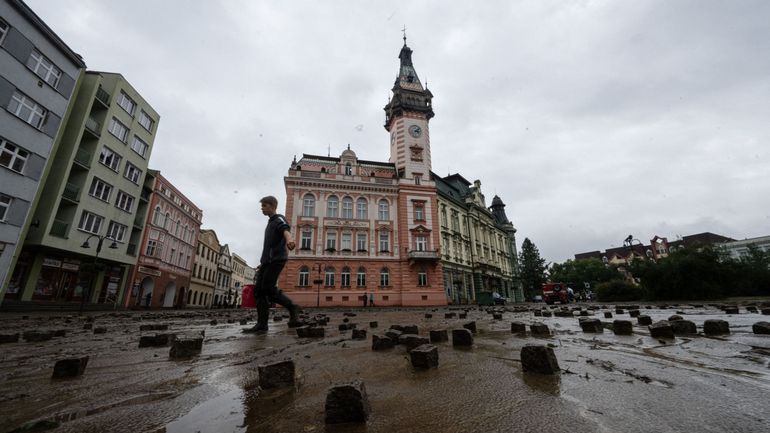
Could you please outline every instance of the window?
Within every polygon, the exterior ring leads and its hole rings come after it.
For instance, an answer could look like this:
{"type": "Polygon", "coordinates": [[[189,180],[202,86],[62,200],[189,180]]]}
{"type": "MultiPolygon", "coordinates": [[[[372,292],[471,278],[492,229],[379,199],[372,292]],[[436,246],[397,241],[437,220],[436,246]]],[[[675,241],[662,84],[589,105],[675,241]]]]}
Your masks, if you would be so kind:
{"type": "Polygon", "coordinates": [[[98,234],[99,231],[104,218],[100,216],[84,210],[81,216],[79,224],[78,229],[86,232],[94,234],[98,234]]]}
{"type": "Polygon", "coordinates": [[[312,241],[312,231],[313,230],[305,228],[307,229],[302,229],[301,233],[300,244],[300,249],[303,250],[309,250],[311,249],[312,241]]]}
{"type": "Polygon", "coordinates": [[[415,173],[414,178],[415,185],[420,185],[421,183],[421,175],[415,173]]]}
{"type": "Polygon", "coordinates": [[[362,287],[366,285],[366,269],[363,267],[359,267],[357,273],[357,285],[358,287],[362,287]]]}
{"type": "Polygon", "coordinates": [[[353,218],[353,202],[352,198],[348,197],[344,197],[342,203],[342,218],[353,218]]]}
{"type": "Polygon", "coordinates": [[[357,233],[357,250],[361,252],[365,252],[367,249],[367,234],[365,233],[357,233]]]}
{"type": "Polygon", "coordinates": [[[338,199],[336,196],[330,196],[327,201],[327,211],[326,216],[335,218],[338,217],[338,208],[339,204],[338,199]]]}
{"type": "Polygon", "coordinates": [[[159,251],[157,241],[153,240],[148,240],[145,255],[150,256],[155,256],[157,251],[159,251]]]}
{"type": "Polygon", "coordinates": [[[445,227],[447,227],[447,216],[446,209],[443,205],[441,208],[441,212],[440,216],[441,220],[441,225],[445,227]]]}
{"type": "Polygon", "coordinates": [[[133,140],[131,145],[131,149],[138,154],[143,158],[147,157],[146,156],[146,153],[149,146],[143,141],[137,137],[135,136],[134,135],[133,140]]]}
{"type": "Polygon", "coordinates": [[[154,124],[154,120],[142,110],[140,113],[140,115],[138,123],[145,128],[148,132],[152,132],[152,129],[154,124]]]}
{"type": "Polygon", "coordinates": [[[426,286],[428,285],[427,280],[427,271],[423,268],[419,270],[418,277],[418,286],[426,286]]]}
{"type": "Polygon", "coordinates": [[[345,166],[345,175],[349,175],[348,176],[352,175],[352,167],[351,163],[347,162],[345,166]]]}
{"type": "Polygon", "coordinates": [[[115,206],[127,212],[131,212],[133,205],[134,201],[134,197],[128,194],[123,191],[119,191],[116,201],[115,206]]]}
{"type": "Polygon", "coordinates": [[[118,242],[123,242],[125,238],[125,234],[128,226],[115,222],[116,221],[111,221],[108,227],[107,236],[112,239],[118,242]]]}
{"type": "Polygon", "coordinates": [[[350,287],[350,282],[351,272],[349,267],[343,267],[341,273],[341,287],[350,287]]]}
{"type": "Polygon", "coordinates": [[[122,142],[126,143],[128,136],[128,128],[119,121],[113,116],[108,130],[112,134],[122,142]]]}
{"type": "Polygon", "coordinates": [[[0,43],[2,43],[6,34],[7,34],[9,27],[7,23],[4,20],[0,19],[0,43]]]}
{"type": "Polygon", "coordinates": [[[315,197],[311,194],[307,193],[303,198],[303,209],[302,216],[314,216],[315,212],[315,197]]]}
{"type": "Polygon", "coordinates": [[[415,237],[415,242],[416,250],[419,251],[426,251],[427,243],[427,237],[425,236],[420,235],[415,237]]]}
{"type": "Polygon", "coordinates": [[[334,268],[332,267],[327,267],[325,270],[325,286],[334,286],[334,268]]]}
{"type": "Polygon", "coordinates": [[[300,268],[299,273],[299,280],[298,285],[303,287],[309,285],[309,270],[307,266],[304,266],[300,268]]]}
{"type": "Polygon", "coordinates": [[[94,177],[91,184],[88,194],[99,199],[106,202],[109,202],[112,186],[98,178],[94,177]]]}
{"type": "Polygon", "coordinates": [[[389,203],[384,199],[383,199],[379,201],[378,208],[378,219],[381,220],[388,220],[389,218],[389,203]]]}
{"type": "Polygon", "coordinates": [[[61,76],[61,70],[55,66],[52,62],[38,51],[33,49],[27,62],[27,66],[37,75],[50,85],[55,88],[57,85],[61,76]]]}
{"type": "Polygon", "coordinates": [[[348,251],[352,249],[352,233],[342,233],[341,245],[341,249],[344,250],[348,250],[348,251]]]}
{"type": "Polygon", "coordinates": [[[5,221],[6,216],[11,203],[12,199],[11,197],[3,194],[0,194],[0,222],[5,221]]]}
{"type": "Polygon", "coordinates": [[[385,287],[389,286],[389,272],[388,268],[383,268],[380,273],[380,286],[385,287]]]}
{"type": "Polygon", "coordinates": [[[47,111],[34,101],[25,95],[17,91],[15,91],[8,105],[8,111],[32,126],[39,129],[42,125],[47,113],[47,111]]]}
{"type": "Polygon", "coordinates": [[[133,183],[138,185],[141,176],[143,172],[137,168],[137,167],[129,162],[127,162],[125,166],[124,177],[129,180],[133,183]]]}
{"type": "Polygon", "coordinates": [[[327,232],[326,245],[326,249],[329,250],[336,250],[336,232],[327,232]]]}
{"type": "Polygon", "coordinates": [[[388,252],[389,250],[389,233],[384,231],[381,231],[379,237],[379,248],[380,252],[388,252]]]}
{"type": "Polygon", "coordinates": [[[424,205],[421,203],[415,203],[414,206],[414,219],[417,221],[423,221],[425,220],[424,215],[424,205]]]}
{"type": "Polygon", "coordinates": [[[27,160],[29,156],[29,152],[2,138],[0,138],[0,165],[20,173],[22,172],[27,160]]]}
{"type": "Polygon", "coordinates": [[[367,219],[368,217],[368,205],[367,200],[363,198],[359,198],[356,202],[356,218],[359,219],[367,219]]]}
{"type": "Polygon", "coordinates": [[[164,220],[162,212],[160,207],[158,205],[155,209],[153,217],[153,225],[159,226],[163,226],[164,220]]]}
{"type": "Polygon", "coordinates": [[[99,158],[99,162],[113,170],[118,173],[121,159],[121,156],[117,154],[107,147],[103,145],[99,158]]]}
{"type": "Polygon", "coordinates": [[[136,104],[133,99],[126,95],[125,92],[121,91],[117,101],[119,106],[125,110],[128,114],[133,116],[135,108],[136,108],[136,104]]]}

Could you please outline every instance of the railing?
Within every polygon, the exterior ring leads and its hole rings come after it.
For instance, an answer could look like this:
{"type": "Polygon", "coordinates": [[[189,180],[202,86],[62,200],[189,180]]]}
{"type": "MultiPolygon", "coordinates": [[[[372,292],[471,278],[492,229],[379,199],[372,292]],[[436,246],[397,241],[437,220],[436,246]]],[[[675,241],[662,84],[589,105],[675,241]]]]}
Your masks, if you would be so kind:
{"type": "Polygon", "coordinates": [[[389,178],[375,178],[375,183],[382,184],[391,184],[393,183],[393,179],[389,178]]]}
{"type": "Polygon", "coordinates": [[[96,136],[100,136],[101,128],[101,124],[92,117],[88,117],[90,118],[86,119],[85,126],[87,130],[96,136]]]}
{"type": "Polygon", "coordinates": [[[412,250],[414,251],[409,251],[408,255],[409,259],[422,260],[440,260],[440,255],[438,251],[424,251],[412,250]]]}
{"type": "Polygon", "coordinates": [[[54,220],[49,234],[56,236],[66,238],[69,226],[70,225],[66,222],[58,220],[54,220]]]}
{"type": "Polygon", "coordinates": [[[109,107],[110,96],[111,95],[100,86],[99,87],[96,93],[96,98],[105,105],[109,107]]]}
{"type": "Polygon", "coordinates": [[[74,161],[86,168],[90,168],[91,157],[91,153],[86,150],[82,148],[79,148],[76,153],[74,161]]]}
{"type": "Polygon", "coordinates": [[[80,188],[72,183],[67,183],[63,192],[62,195],[64,198],[76,203],[80,202],[79,201],[80,188]]]}
{"type": "Polygon", "coordinates": [[[301,177],[317,178],[321,178],[321,173],[319,172],[315,172],[301,171],[300,174],[301,177]]]}

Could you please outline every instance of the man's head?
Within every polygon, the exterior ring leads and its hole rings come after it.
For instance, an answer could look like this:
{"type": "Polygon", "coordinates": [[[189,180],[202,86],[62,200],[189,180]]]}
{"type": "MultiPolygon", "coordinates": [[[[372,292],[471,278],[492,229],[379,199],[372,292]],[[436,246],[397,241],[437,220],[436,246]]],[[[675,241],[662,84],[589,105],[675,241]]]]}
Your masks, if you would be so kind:
{"type": "Polygon", "coordinates": [[[260,199],[262,213],[267,216],[271,216],[276,213],[278,203],[277,199],[273,196],[267,196],[260,199]]]}

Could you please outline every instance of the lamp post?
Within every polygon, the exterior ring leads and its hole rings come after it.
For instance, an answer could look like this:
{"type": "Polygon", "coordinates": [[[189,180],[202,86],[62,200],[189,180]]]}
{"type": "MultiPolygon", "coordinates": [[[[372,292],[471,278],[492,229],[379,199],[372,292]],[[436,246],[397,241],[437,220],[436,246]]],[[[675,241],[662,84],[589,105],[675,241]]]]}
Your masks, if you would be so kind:
{"type": "Polygon", "coordinates": [[[96,279],[97,271],[96,266],[99,254],[101,251],[104,240],[107,239],[112,241],[108,248],[113,249],[118,249],[117,242],[108,235],[101,236],[101,235],[92,234],[86,238],[81,247],[86,249],[90,248],[89,241],[93,238],[97,238],[98,241],[92,266],[92,270],[93,280],[85,290],[87,291],[81,295],[81,303],[79,311],[79,315],[82,315],[86,298],[91,296],[90,290],[91,284],[96,284],[96,279]]]}
{"type": "Polygon", "coordinates": [[[317,277],[314,281],[315,284],[316,282],[317,288],[317,308],[321,307],[320,306],[320,292],[321,282],[322,284],[323,280],[321,277],[322,268],[322,264],[321,263],[317,263],[312,269],[317,270],[317,277]]]}

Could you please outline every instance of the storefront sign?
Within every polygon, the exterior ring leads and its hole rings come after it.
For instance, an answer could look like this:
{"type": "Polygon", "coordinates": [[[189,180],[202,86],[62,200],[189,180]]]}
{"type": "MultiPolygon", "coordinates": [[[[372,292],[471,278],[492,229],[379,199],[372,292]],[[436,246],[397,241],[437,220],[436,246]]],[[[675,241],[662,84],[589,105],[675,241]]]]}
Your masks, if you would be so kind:
{"type": "Polygon", "coordinates": [[[138,269],[139,272],[142,273],[157,276],[161,276],[161,272],[157,270],[144,267],[140,266],[138,269]]]}
{"type": "Polygon", "coordinates": [[[51,267],[61,267],[62,263],[62,261],[57,259],[49,258],[44,258],[43,261],[42,265],[44,266],[51,267]]]}
{"type": "Polygon", "coordinates": [[[61,264],[62,269],[67,270],[73,271],[77,271],[79,270],[80,262],[78,261],[72,260],[68,260],[61,264]]]}

